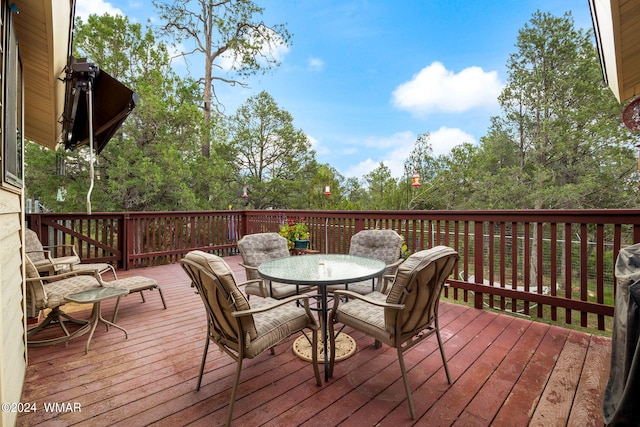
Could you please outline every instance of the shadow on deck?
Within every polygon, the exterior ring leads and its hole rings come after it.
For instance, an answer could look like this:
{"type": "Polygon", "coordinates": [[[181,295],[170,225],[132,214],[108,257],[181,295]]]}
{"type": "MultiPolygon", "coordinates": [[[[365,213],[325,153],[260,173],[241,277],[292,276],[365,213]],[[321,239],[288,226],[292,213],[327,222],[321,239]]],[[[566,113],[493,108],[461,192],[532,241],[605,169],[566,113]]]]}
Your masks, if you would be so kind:
{"type": "MultiPolygon", "coordinates": [[[[321,387],[316,386],[310,364],[297,358],[292,351],[293,337],[276,347],[276,356],[266,353],[244,363],[234,414],[234,425],[258,426],[332,425],[359,426],[386,425],[439,425],[496,426],[553,425],[602,426],[601,401],[609,370],[611,339],[449,303],[440,303],[440,327],[453,384],[447,384],[435,336],[408,352],[406,358],[416,409],[416,421],[410,419],[395,350],[386,346],[375,350],[372,339],[350,330],[358,345],[355,355],[336,364],[333,378],[321,387]]],[[[129,331],[128,339],[119,331],[98,326],[87,355],[83,354],[86,336],[62,345],[29,349],[29,361],[22,402],[36,402],[38,412],[19,415],[18,426],[51,425],[131,426],[150,425],[224,425],[235,363],[226,355],[211,345],[200,392],[195,390],[207,324],[202,303],[178,264],[118,272],[120,279],[138,274],[158,279],[169,308],[164,311],[157,291],[145,292],[146,303],[135,293],[122,300],[117,323],[129,331]],[[44,404],[60,403],[65,411],[45,411],[44,404]]],[[[226,258],[240,282],[246,277],[237,257],[226,258]]],[[[104,317],[112,316],[114,301],[103,302],[104,317]]]]}

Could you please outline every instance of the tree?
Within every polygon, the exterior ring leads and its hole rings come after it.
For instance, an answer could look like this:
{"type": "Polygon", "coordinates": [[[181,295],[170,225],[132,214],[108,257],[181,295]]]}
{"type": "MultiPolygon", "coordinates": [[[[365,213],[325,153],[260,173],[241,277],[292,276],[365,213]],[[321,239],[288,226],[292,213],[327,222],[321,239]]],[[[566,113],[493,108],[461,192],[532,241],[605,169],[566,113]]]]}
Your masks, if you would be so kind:
{"type": "Polygon", "coordinates": [[[291,114],[279,108],[276,102],[268,93],[263,91],[247,100],[230,119],[231,148],[234,152],[235,163],[243,184],[248,186],[251,192],[250,202],[253,208],[260,209],[269,207],[284,208],[296,206],[296,199],[307,201],[306,191],[309,176],[304,173],[308,165],[315,160],[315,153],[311,148],[309,140],[303,131],[294,127],[291,114]]]}
{"type": "Polygon", "coordinates": [[[308,163],[303,174],[306,177],[303,184],[307,191],[307,199],[305,203],[297,207],[301,209],[310,209],[317,210],[336,209],[342,200],[342,190],[340,183],[344,178],[336,169],[327,164],[319,164],[314,160],[308,163]],[[329,186],[330,194],[325,194],[325,186],[329,186]]]}
{"type": "Polygon", "coordinates": [[[406,196],[401,198],[400,209],[433,209],[425,199],[434,193],[426,190],[431,188],[434,180],[438,177],[440,166],[433,156],[433,150],[430,141],[430,137],[429,133],[425,133],[418,136],[414,147],[404,165],[404,176],[399,182],[400,192],[406,196]],[[413,187],[410,181],[415,173],[419,174],[421,181],[421,187],[413,187]]]}
{"type": "Polygon", "coordinates": [[[343,199],[341,203],[343,209],[352,210],[360,210],[365,208],[368,198],[367,189],[363,187],[359,179],[355,177],[349,177],[342,186],[344,195],[343,199]]]}
{"type": "MultiPolygon", "coordinates": [[[[620,122],[621,109],[612,94],[603,84],[595,48],[588,33],[575,29],[571,15],[567,13],[561,18],[537,12],[518,34],[516,52],[510,55],[508,62],[509,80],[499,99],[504,114],[494,119],[482,147],[486,159],[504,158],[500,153],[516,154],[517,163],[509,162],[503,167],[509,179],[504,181],[497,193],[515,203],[514,208],[573,208],[616,207],[620,200],[626,178],[635,168],[633,161],[633,139],[620,122]]],[[[495,173],[495,164],[487,163],[485,167],[495,173]]]]}
{"type": "Polygon", "coordinates": [[[363,177],[368,187],[369,199],[365,209],[381,210],[392,209],[393,207],[394,194],[396,194],[397,183],[391,175],[391,171],[384,163],[380,162],[377,168],[376,168],[368,174],[363,177]]]}
{"type": "MultiPolygon", "coordinates": [[[[213,110],[221,106],[215,91],[215,83],[246,86],[242,79],[255,73],[266,71],[280,64],[276,53],[278,49],[288,46],[291,37],[283,25],[275,25],[269,26],[253,17],[260,14],[265,10],[249,0],[220,0],[216,2],[208,0],[174,0],[170,2],[153,1],[153,5],[158,9],[160,18],[165,21],[162,29],[178,42],[188,41],[194,43],[193,50],[179,54],[183,57],[198,53],[204,57],[204,76],[197,81],[203,86],[203,107],[205,123],[209,123],[212,117],[213,110]]],[[[205,138],[202,142],[202,156],[210,157],[210,140],[205,138]]]]}

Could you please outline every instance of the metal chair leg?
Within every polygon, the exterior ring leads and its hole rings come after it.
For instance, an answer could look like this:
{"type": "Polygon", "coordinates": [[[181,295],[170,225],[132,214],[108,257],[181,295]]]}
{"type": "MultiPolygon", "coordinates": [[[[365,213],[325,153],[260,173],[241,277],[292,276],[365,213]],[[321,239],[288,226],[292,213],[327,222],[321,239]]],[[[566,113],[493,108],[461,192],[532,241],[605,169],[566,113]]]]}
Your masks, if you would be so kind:
{"type": "Polygon", "coordinates": [[[411,390],[409,384],[406,370],[403,357],[403,350],[399,347],[397,348],[398,358],[399,362],[404,384],[410,411],[412,421],[415,420],[415,411],[412,398],[411,390]]]}
{"type": "Polygon", "coordinates": [[[158,292],[159,292],[164,309],[168,308],[165,302],[164,295],[163,297],[162,291],[160,287],[157,287],[158,292]]]}
{"type": "Polygon", "coordinates": [[[207,356],[209,344],[210,339],[208,331],[207,332],[206,341],[202,359],[197,385],[196,392],[200,389],[204,368],[207,356]]]}
{"type": "Polygon", "coordinates": [[[451,384],[451,380],[446,358],[441,338],[439,328],[437,324],[437,319],[436,317],[435,326],[436,334],[440,351],[443,362],[444,367],[446,376],[447,378],[448,384],[451,384]]]}
{"type": "Polygon", "coordinates": [[[234,380],[230,402],[229,406],[227,420],[225,425],[230,427],[233,413],[233,409],[235,402],[240,375],[242,364],[243,359],[238,357],[237,362],[237,367],[234,380]]]}

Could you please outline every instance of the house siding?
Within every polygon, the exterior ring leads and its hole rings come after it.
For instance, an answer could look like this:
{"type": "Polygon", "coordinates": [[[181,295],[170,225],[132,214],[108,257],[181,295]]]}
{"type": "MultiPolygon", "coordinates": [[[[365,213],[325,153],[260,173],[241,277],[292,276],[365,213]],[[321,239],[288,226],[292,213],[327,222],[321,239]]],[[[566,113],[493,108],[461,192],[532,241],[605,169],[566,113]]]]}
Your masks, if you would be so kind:
{"type": "MultiPolygon", "coordinates": [[[[21,235],[22,231],[23,206],[21,193],[0,187],[0,338],[0,402],[20,402],[26,370],[27,352],[25,342],[25,297],[23,284],[21,235]]],[[[1,411],[0,416],[0,426],[13,426],[16,421],[17,413],[1,411]]]]}

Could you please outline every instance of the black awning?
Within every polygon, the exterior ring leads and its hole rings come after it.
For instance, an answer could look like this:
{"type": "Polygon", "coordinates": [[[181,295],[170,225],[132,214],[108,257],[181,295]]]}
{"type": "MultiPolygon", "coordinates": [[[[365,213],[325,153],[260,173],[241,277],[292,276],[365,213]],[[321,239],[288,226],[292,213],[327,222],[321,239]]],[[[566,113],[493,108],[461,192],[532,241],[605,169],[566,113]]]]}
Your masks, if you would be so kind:
{"type": "Polygon", "coordinates": [[[87,91],[91,87],[93,100],[93,119],[94,149],[100,153],[134,108],[137,101],[137,95],[131,90],[94,64],[85,62],[72,58],[72,63],[69,68],[67,76],[62,136],[65,148],[71,150],[83,145],[89,145],[89,126],[87,100],[87,91]]]}

